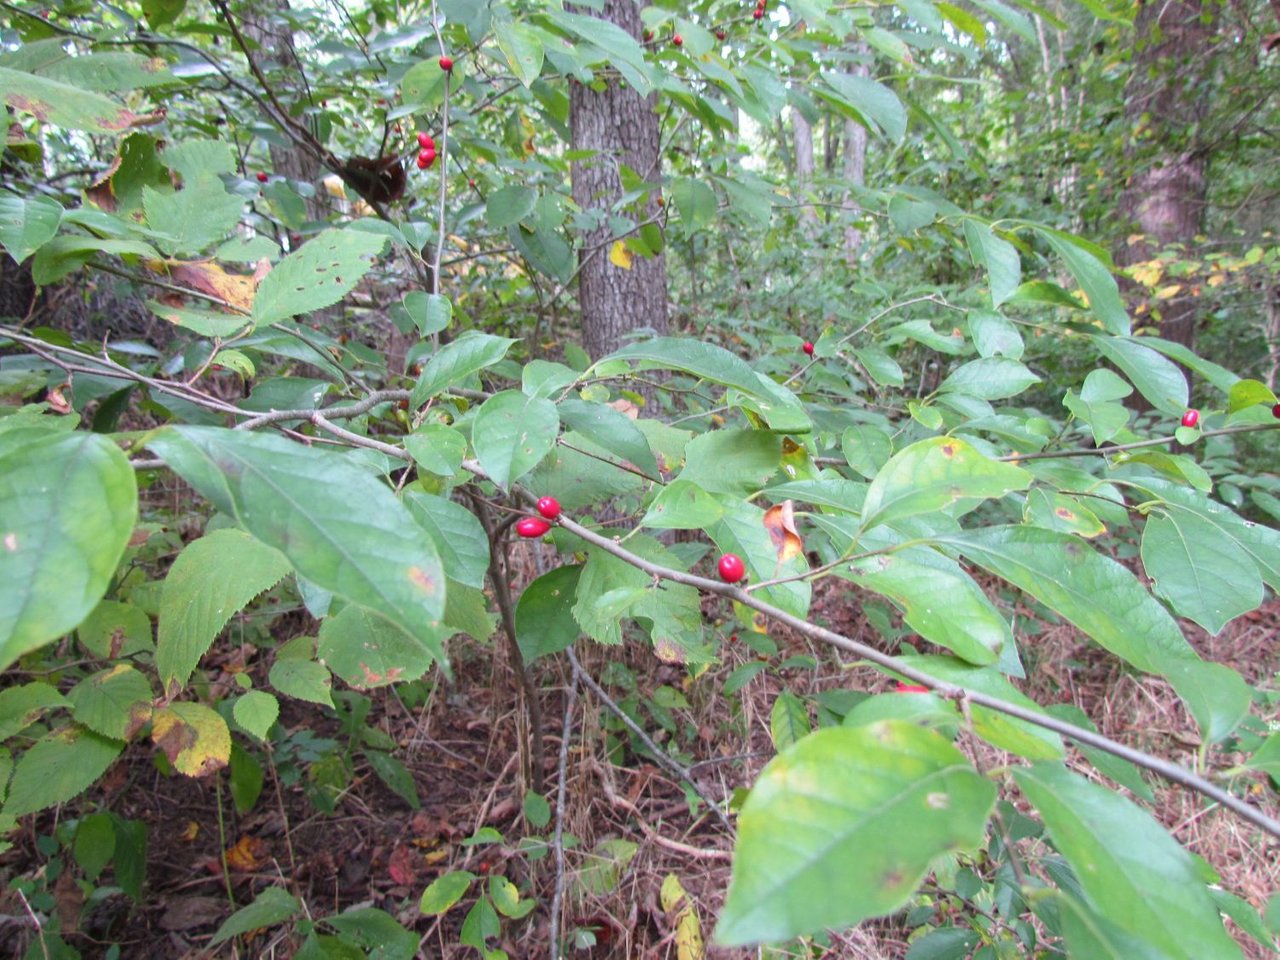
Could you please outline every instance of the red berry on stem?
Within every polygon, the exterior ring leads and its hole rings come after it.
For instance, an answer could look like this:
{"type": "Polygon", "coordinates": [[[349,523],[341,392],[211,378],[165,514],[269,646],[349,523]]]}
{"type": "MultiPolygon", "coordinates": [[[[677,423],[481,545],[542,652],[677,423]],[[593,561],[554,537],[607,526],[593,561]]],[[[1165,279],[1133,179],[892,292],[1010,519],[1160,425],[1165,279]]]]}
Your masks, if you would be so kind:
{"type": "Polygon", "coordinates": [[[477,185],[476,179],[468,179],[468,187],[474,189],[477,185]]]}
{"type": "Polygon", "coordinates": [[[716,29],[715,34],[717,40],[722,41],[726,40],[727,33],[722,29],[716,29]]]}
{"type": "Polygon", "coordinates": [[[541,498],[537,501],[536,508],[541,515],[548,520],[554,520],[561,514],[561,507],[558,501],[553,497],[547,496],[541,498]]]}
{"type": "Polygon", "coordinates": [[[419,132],[417,135],[417,141],[421,149],[435,149],[435,143],[431,135],[425,132],[419,132]]]}
{"type": "Polygon", "coordinates": [[[417,166],[421,169],[428,169],[434,162],[437,155],[434,149],[428,148],[420,151],[417,158],[417,166]]]}
{"type": "Polygon", "coordinates": [[[1198,410],[1193,408],[1186,411],[1181,418],[1181,426],[1189,428],[1194,428],[1198,423],[1200,415],[1198,410]]]}
{"type": "Polygon", "coordinates": [[[718,560],[718,572],[721,579],[728,583],[736,583],[744,577],[746,572],[743,560],[735,554],[725,553],[718,560]]]}
{"type": "Polygon", "coordinates": [[[677,33],[673,35],[672,39],[672,43],[677,47],[681,47],[683,43],[683,39],[681,35],[677,33]]]}
{"type": "Polygon", "coordinates": [[[451,57],[447,56],[441,56],[438,61],[440,69],[446,72],[451,72],[453,65],[453,61],[451,57]]]}
{"type": "Polygon", "coordinates": [[[761,20],[764,15],[764,9],[757,7],[753,13],[753,19],[757,20],[761,20]]]}
{"type": "Polygon", "coordinates": [[[815,348],[813,343],[806,341],[803,345],[803,352],[807,355],[811,357],[814,353],[815,348]]]}
{"type": "Polygon", "coordinates": [[[1280,403],[1273,406],[1272,411],[1273,417],[1280,419],[1280,403]]]}
{"type": "Polygon", "coordinates": [[[257,180],[261,183],[265,183],[269,181],[269,176],[265,171],[261,171],[256,174],[257,180]]]}
{"type": "Polygon", "coordinates": [[[524,517],[516,523],[516,533],[523,538],[538,538],[547,533],[551,525],[544,519],[537,517],[524,517]]]}

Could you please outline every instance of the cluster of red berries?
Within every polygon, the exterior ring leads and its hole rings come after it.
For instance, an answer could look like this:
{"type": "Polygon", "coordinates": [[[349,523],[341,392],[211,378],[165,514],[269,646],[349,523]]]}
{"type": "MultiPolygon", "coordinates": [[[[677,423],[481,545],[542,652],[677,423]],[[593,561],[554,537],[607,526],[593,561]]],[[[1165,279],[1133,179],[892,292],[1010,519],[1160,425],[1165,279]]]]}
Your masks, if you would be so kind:
{"type": "Polygon", "coordinates": [[[541,517],[525,517],[517,522],[515,528],[518,535],[523,538],[538,538],[547,533],[551,525],[549,521],[555,520],[561,513],[561,506],[554,497],[546,496],[539,499],[536,504],[536,508],[541,517]]]}
{"type": "Polygon", "coordinates": [[[419,148],[417,160],[418,168],[424,170],[432,166],[437,156],[435,141],[428,133],[418,132],[417,137],[419,148]]]}
{"type": "Polygon", "coordinates": [[[762,20],[766,12],[767,0],[757,0],[756,6],[753,15],[753,19],[758,20],[762,20]]]}

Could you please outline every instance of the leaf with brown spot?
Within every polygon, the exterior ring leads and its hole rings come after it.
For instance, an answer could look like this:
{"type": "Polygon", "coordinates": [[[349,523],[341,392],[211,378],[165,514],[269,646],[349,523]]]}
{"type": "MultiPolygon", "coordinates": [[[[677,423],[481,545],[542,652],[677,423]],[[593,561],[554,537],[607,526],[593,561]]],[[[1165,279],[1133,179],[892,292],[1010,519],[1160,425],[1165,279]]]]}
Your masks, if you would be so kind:
{"type": "Polygon", "coordinates": [[[153,715],[152,740],[165,754],[176,770],[188,776],[204,776],[226,766],[229,761],[231,744],[229,729],[221,716],[208,707],[196,703],[178,702],[157,709],[153,715]]]}
{"type": "Polygon", "coordinates": [[[769,508],[764,514],[763,523],[769,535],[779,562],[783,563],[792,558],[803,554],[803,542],[795,526],[793,501],[789,499],[782,503],[769,508]]]}
{"type": "Polygon", "coordinates": [[[228,273],[218,264],[212,261],[188,261],[170,260],[161,262],[150,261],[145,264],[153,272],[168,275],[173,282],[186,286],[198,292],[214,297],[232,307],[247,312],[253,303],[256,284],[253,278],[228,273]]]}

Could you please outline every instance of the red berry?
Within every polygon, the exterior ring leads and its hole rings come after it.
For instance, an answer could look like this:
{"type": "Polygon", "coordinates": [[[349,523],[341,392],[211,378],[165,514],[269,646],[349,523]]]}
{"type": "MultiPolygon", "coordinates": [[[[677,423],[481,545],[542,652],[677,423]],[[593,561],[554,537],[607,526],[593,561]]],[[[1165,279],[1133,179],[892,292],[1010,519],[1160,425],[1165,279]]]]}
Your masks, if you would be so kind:
{"type": "Polygon", "coordinates": [[[417,166],[421,169],[428,169],[434,162],[437,155],[435,149],[429,148],[420,151],[417,158],[417,166]]]}
{"type": "Polygon", "coordinates": [[[757,20],[761,20],[764,15],[764,9],[757,7],[753,13],[753,19],[757,20]]]}
{"type": "Polygon", "coordinates": [[[814,343],[806,341],[803,345],[803,351],[806,355],[811,356],[814,354],[814,343]]]}
{"type": "Polygon", "coordinates": [[[1273,406],[1272,411],[1273,417],[1280,419],[1280,403],[1273,406]]]}
{"type": "Polygon", "coordinates": [[[265,171],[261,171],[256,174],[257,181],[261,183],[265,183],[269,181],[269,176],[265,171]]]}
{"type": "Polygon", "coordinates": [[[901,682],[895,682],[894,693],[929,693],[930,691],[928,687],[921,685],[905,684],[901,682]]]}
{"type": "Polygon", "coordinates": [[[441,56],[438,61],[440,69],[446,72],[451,72],[453,65],[453,59],[447,56],[441,56]]]}
{"type": "Polygon", "coordinates": [[[423,132],[419,132],[417,135],[417,141],[421,149],[429,149],[434,150],[436,146],[434,141],[430,134],[423,132]]]}
{"type": "Polygon", "coordinates": [[[477,184],[476,179],[468,179],[468,187],[472,189],[476,188],[477,184]]]}
{"type": "Polygon", "coordinates": [[[681,47],[683,43],[683,39],[681,35],[677,33],[673,35],[672,39],[672,43],[677,47],[681,47]]]}
{"type": "Polygon", "coordinates": [[[726,40],[727,33],[722,29],[716,29],[715,34],[717,40],[722,41],[726,40]]]}
{"type": "Polygon", "coordinates": [[[1198,410],[1193,408],[1186,411],[1181,418],[1181,425],[1188,428],[1194,428],[1198,423],[1200,415],[1198,410]]]}
{"type": "Polygon", "coordinates": [[[648,42],[652,41],[653,37],[653,32],[647,29],[643,31],[642,37],[644,42],[648,42]]]}
{"type": "Polygon", "coordinates": [[[548,520],[554,520],[561,514],[561,507],[558,501],[553,497],[547,496],[541,498],[537,501],[536,508],[541,515],[548,520]]]}
{"type": "Polygon", "coordinates": [[[545,520],[538,517],[525,517],[518,521],[515,528],[518,535],[523,538],[538,538],[547,533],[551,525],[545,520]]]}
{"type": "Polygon", "coordinates": [[[743,560],[735,554],[727,553],[719,557],[718,566],[719,577],[727,583],[736,583],[744,577],[746,572],[743,560]]]}

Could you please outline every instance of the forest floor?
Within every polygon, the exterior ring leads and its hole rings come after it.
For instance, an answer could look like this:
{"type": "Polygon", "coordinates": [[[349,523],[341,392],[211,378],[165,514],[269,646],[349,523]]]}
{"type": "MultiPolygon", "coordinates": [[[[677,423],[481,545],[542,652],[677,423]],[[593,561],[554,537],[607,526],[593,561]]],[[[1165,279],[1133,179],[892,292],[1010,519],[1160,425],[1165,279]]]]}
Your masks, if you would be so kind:
{"type": "MultiPolygon", "coordinates": [[[[305,778],[289,784],[283,754],[263,758],[265,785],[253,808],[237,814],[225,771],[197,780],[161,773],[147,744],[133,745],[91,793],[53,812],[25,820],[13,849],[0,857],[0,955],[22,956],[36,938],[14,882],[43,885],[70,943],[86,958],[290,957],[301,943],[297,927],[275,927],[210,948],[219,923],[267,886],[280,885],[302,899],[314,919],[360,905],[382,908],[420,936],[419,957],[478,957],[459,943],[460,926],[476,889],[439,919],[418,913],[419,896],[432,880],[451,869],[507,877],[538,904],[526,919],[502,921],[501,936],[489,943],[516,958],[547,957],[557,859],[539,841],[555,828],[526,808],[522,717],[515,680],[495,635],[494,646],[457,659],[454,681],[426,687],[420,704],[389,689],[373,691],[367,724],[387,734],[414,780],[422,807],[416,811],[381,782],[360,753],[352,752],[354,776],[332,789],[333,813],[318,811],[305,778]],[[72,859],[52,841],[57,822],[103,808],[145,823],[149,840],[143,902],[112,891],[111,868],[94,885],[81,883],[72,859]],[[464,844],[485,826],[499,832],[501,842],[464,844]]],[[[677,958],[677,915],[661,903],[663,880],[674,874],[689,897],[708,941],[729,881],[732,835],[676,777],[651,760],[596,694],[578,683],[563,656],[534,664],[544,715],[545,792],[554,811],[567,695],[577,687],[564,764],[564,934],[590,930],[597,944],[571,950],[573,958],[677,958]]],[[[694,681],[638,644],[582,650],[583,667],[617,700],[630,699],[649,736],[662,743],[674,737],[698,790],[717,802],[749,786],[773,752],[768,723],[774,699],[784,688],[806,697],[823,691],[888,689],[889,680],[867,667],[845,665],[786,630],[769,630],[779,652],[763,658],[737,638],[720,602],[710,598],[704,609],[709,627],[726,637],[720,664],[694,681]],[[751,659],[769,661],[736,695],[724,696],[724,679],[751,659]]],[[[1164,681],[1127,671],[1068,626],[1044,624],[1038,635],[1020,637],[1028,678],[1019,685],[1040,703],[1073,703],[1107,735],[1185,764],[1195,764],[1199,739],[1195,724],[1164,681]]],[[[1181,843],[1211,863],[1229,889],[1261,908],[1280,886],[1280,844],[1188,792],[1154,782],[1157,816],[1181,843]]],[[[1280,667],[1280,601],[1274,599],[1211,638],[1192,626],[1187,634],[1204,657],[1231,665],[1253,683],[1271,683],[1280,667]]],[[[814,948],[807,956],[886,960],[907,955],[906,929],[901,915],[831,936],[828,953],[814,948]]],[[[817,584],[811,619],[849,636],[884,648],[851,586],[829,578],[817,584]]],[[[216,646],[204,662],[215,690],[244,671],[264,688],[271,650],[248,643],[216,646]]],[[[332,711],[290,701],[280,723],[295,748],[309,733],[348,744],[332,711]]],[[[1278,816],[1277,793],[1260,777],[1249,784],[1251,799],[1278,816]]],[[[755,951],[709,948],[706,956],[726,960],[757,956],[755,951]]],[[[1230,768],[1233,756],[1210,750],[1209,771],[1230,768]]],[[[1237,935],[1247,958],[1269,956],[1248,937],[1237,935]]],[[[314,631],[315,624],[280,622],[291,636],[314,631]]],[[[516,573],[516,590],[535,572],[516,573]]],[[[1073,766],[1092,770],[1073,753],[1073,766]]]]}

